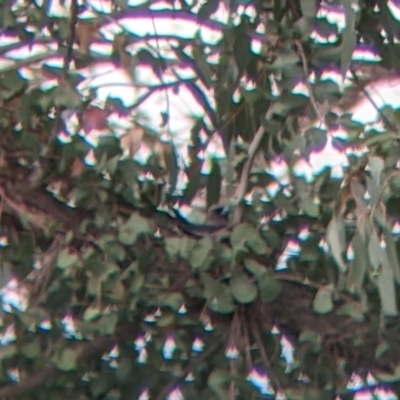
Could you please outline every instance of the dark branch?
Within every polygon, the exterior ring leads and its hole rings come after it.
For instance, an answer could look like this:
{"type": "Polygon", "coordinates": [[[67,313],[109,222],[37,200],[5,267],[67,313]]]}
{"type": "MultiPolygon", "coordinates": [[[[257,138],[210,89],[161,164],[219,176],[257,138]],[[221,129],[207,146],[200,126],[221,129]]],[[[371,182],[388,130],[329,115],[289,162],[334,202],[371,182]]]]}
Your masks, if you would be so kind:
{"type": "MultiPolygon", "coordinates": [[[[30,377],[16,384],[11,384],[0,388],[0,399],[4,400],[14,398],[22,395],[37,388],[46,382],[52,379],[57,375],[62,373],[52,364],[50,364],[30,377]]],[[[83,344],[80,350],[77,358],[78,364],[86,362],[95,357],[101,355],[113,346],[116,342],[114,338],[110,337],[103,337],[89,343],[83,344]]]]}

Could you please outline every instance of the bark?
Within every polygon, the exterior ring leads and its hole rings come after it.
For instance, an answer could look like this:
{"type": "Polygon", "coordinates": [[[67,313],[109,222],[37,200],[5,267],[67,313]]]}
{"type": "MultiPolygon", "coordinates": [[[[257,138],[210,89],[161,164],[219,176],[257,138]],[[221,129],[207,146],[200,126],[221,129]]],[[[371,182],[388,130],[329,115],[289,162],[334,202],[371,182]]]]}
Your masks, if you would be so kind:
{"type": "MultiPolygon", "coordinates": [[[[0,388],[0,399],[3,400],[16,398],[28,392],[36,389],[59,374],[63,374],[53,364],[49,364],[32,376],[16,384],[10,384],[0,388]]],[[[89,343],[82,344],[78,357],[78,363],[85,363],[109,350],[116,342],[115,338],[111,337],[101,337],[89,343]]]]}

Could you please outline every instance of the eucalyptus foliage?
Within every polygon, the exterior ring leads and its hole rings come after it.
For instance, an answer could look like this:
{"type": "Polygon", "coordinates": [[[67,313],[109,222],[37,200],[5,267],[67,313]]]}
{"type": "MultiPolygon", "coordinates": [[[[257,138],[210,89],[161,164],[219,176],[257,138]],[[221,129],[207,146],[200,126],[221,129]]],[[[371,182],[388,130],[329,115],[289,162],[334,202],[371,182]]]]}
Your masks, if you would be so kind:
{"type": "Polygon", "coordinates": [[[399,290],[400,179],[399,112],[386,96],[373,97],[383,87],[386,95],[399,89],[399,25],[394,4],[378,0],[336,0],[325,3],[313,0],[100,1],[4,0],[0,2],[0,265],[2,308],[0,334],[0,399],[113,399],[353,399],[359,391],[400,393],[399,290]],[[377,116],[367,124],[352,117],[357,113],[377,116]],[[193,112],[174,111],[177,103],[196,108],[193,112]],[[311,168],[317,158],[327,161],[318,168],[311,168]],[[166,34],[168,23],[177,31],[166,34]]]}

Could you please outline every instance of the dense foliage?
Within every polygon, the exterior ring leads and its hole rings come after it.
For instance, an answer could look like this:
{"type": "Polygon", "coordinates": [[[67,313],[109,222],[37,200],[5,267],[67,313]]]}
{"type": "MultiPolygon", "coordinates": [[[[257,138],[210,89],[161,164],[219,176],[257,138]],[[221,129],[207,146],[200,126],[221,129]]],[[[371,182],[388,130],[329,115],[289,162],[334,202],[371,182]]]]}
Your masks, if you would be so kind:
{"type": "Polygon", "coordinates": [[[399,114],[389,97],[398,87],[400,25],[394,3],[378,0],[333,0],[327,3],[310,0],[106,1],[4,0],[0,1],[0,238],[2,315],[0,341],[0,398],[43,399],[314,399],[351,399],[367,386],[378,397],[381,386],[400,394],[399,288],[400,178],[399,114]],[[367,124],[354,115],[371,117],[367,124]]]}

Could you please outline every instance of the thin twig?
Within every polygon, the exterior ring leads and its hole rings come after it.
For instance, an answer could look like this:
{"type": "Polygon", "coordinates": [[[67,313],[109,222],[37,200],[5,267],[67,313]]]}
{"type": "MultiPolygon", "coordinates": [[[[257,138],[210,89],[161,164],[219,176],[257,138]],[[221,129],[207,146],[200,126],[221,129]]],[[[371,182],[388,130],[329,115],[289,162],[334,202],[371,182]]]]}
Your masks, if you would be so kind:
{"type": "MultiPolygon", "coordinates": [[[[243,345],[245,354],[247,374],[251,372],[252,366],[252,361],[250,351],[250,345],[248,328],[247,323],[242,323],[243,329],[244,341],[243,345]]],[[[244,317],[244,313],[242,313],[242,317],[244,317]]]]}
{"type": "MultiPolygon", "coordinates": [[[[390,120],[384,115],[372,97],[367,90],[363,87],[362,86],[362,91],[363,93],[382,119],[385,124],[392,130],[395,132],[399,131],[398,127],[394,126],[390,120]]],[[[359,80],[356,74],[353,70],[351,70],[351,74],[352,74],[354,80],[359,87],[361,87],[360,81],[359,80]]]]}
{"type": "MultiPolygon", "coordinates": [[[[70,65],[73,59],[73,46],[75,41],[76,31],[76,26],[78,22],[78,0],[71,0],[70,12],[69,35],[66,45],[66,50],[63,61],[63,66],[59,80],[59,84],[63,86],[68,84],[68,76],[70,65]]],[[[49,144],[58,134],[61,126],[61,115],[62,111],[61,107],[57,107],[56,111],[54,129],[52,134],[49,140],[49,144]]],[[[45,152],[47,153],[48,145],[45,152]]]]}
{"type": "Polygon", "coordinates": [[[270,379],[274,382],[275,388],[273,389],[277,389],[280,393],[282,390],[279,380],[274,377],[269,360],[264,348],[260,334],[259,329],[256,323],[255,317],[253,309],[249,316],[249,319],[251,331],[256,341],[264,366],[266,369],[270,379]]]}
{"type": "Polygon", "coordinates": [[[302,43],[298,40],[294,40],[295,46],[296,46],[300,56],[302,63],[303,69],[305,76],[305,83],[308,90],[309,94],[310,101],[315,113],[318,118],[320,117],[320,111],[317,103],[314,96],[311,85],[309,81],[309,75],[307,59],[305,55],[302,43]]]}
{"type": "Polygon", "coordinates": [[[264,136],[265,132],[265,129],[261,124],[257,131],[249,148],[248,153],[248,157],[245,163],[241,174],[239,183],[237,187],[234,195],[234,199],[237,204],[235,210],[232,223],[233,225],[237,225],[241,221],[243,213],[243,206],[242,201],[246,193],[248,182],[249,177],[251,169],[255,156],[264,136]]]}
{"type": "Polygon", "coordinates": [[[263,362],[264,366],[268,372],[269,374],[271,370],[271,368],[270,363],[267,355],[265,351],[259,331],[259,327],[257,326],[255,318],[253,312],[252,312],[249,317],[250,327],[255,340],[256,340],[257,346],[260,352],[261,358],[263,362]]]}
{"type": "MultiPolygon", "coordinates": [[[[235,400],[235,392],[236,388],[235,385],[235,381],[232,379],[231,378],[229,389],[229,400],[235,400]]],[[[237,369],[236,360],[231,360],[230,363],[230,372],[232,378],[237,372],[237,369]]]]}
{"type": "MultiPolygon", "coordinates": [[[[182,164],[181,167],[186,168],[185,162],[183,158],[179,153],[174,142],[171,130],[170,123],[170,100],[168,91],[168,87],[166,85],[164,78],[164,72],[162,67],[160,65],[159,70],[159,74],[161,82],[165,89],[166,103],[167,111],[167,119],[166,123],[167,127],[167,133],[169,138],[171,142],[172,147],[176,154],[176,156],[180,158],[182,164]]],[[[153,15],[151,18],[154,31],[156,39],[156,48],[158,56],[160,63],[163,59],[161,52],[161,48],[159,42],[155,21],[153,15]]]]}
{"type": "MultiPolygon", "coordinates": [[[[240,330],[240,321],[238,311],[236,311],[233,317],[230,329],[228,344],[229,348],[233,344],[237,350],[238,337],[240,330]]],[[[235,392],[236,388],[234,379],[233,378],[237,373],[237,360],[233,358],[229,362],[229,364],[231,379],[229,386],[229,400],[235,400],[235,392]]]]}
{"type": "Polygon", "coordinates": [[[76,31],[76,26],[78,22],[78,0],[72,0],[70,8],[70,21],[69,30],[70,30],[68,39],[66,47],[66,53],[64,57],[63,64],[63,69],[61,75],[61,80],[65,82],[67,79],[70,66],[73,56],[73,46],[75,41],[76,31]]]}

